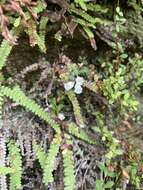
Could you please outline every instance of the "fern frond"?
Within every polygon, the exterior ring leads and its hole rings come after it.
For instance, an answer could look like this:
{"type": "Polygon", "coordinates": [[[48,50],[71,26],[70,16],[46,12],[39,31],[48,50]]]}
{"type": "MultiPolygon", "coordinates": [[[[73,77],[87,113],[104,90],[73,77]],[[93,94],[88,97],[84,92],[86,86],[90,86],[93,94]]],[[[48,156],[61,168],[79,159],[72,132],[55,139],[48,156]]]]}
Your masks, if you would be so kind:
{"type": "MultiPolygon", "coordinates": [[[[37,24],[33,18],[30,18],[28,22],[29,26],[28,28],[27,26],[27,31],[26,31],[28,34],[31,46],[35,46],[37,44],[39,47],[41,51],[45,53],[46,51],[45,41],[46,27],[48,19],[48,17],[41,17],[41,19],[39,25],[40,34],[38,34],[37,29],[37,24]]],[[[33,8],[33,12],[36,14],[38,14],[44,10],[45,9],[45,5],[44,2],[38,1],[37,4],[37,6],[33,8]]]]}
{"type": "Polygon", "coordinates": [[[57,133],[60,133],[60,129],[58,124],[49,116],[47,112],[45,112],[43,108],[42,108],[33,100],[32,100],[23,93],[21,89],[17,86],[11,89],[11,88],[3,86],[1,86],[0,89],[1,93],[4,95],[8,97],[25,108],[29,110],[34,113],[49,124],[57,133]]]}
{"type": "Polygon", "coordinates": [[[5,40],[3,40],[0,47],[0,70],[5,66],[5,62],[6,62],[9,55],[12,49],[12,46],[5,40]]]}
{"type": "Polygon", "coordinates": [[[93,17],[85,11],[80,10],[75,8],[73,4],[72,4],[70,8],[70,11],[76,14],[84,19],[88,22],[94,24],[96,24],[96,21],[94,17],[93,17]]]}
{"type": "Polygon", "coordinates": [[[4,94],[0,93],[0,127],[1,129],[3,125],[2,112],[3,102],[4,100],[3,95],[4,94]]]}
{"type": "Polygon", "coordinates": [[[35,63],[27,66],[15,77],[20,80],[21,78],[25,78],[27,74],[31,72],[36,71],[39,69],[45,69],[47,66],[48,65],[44,62],[43,61],[41,65],[41,61],[40,63],[35,63]]]}
{"type": "Polygon", "coordinates": [[[8,147],[9,155],[10,167],[15,171],[11,174],[10,175],[10,190],[18,190],[16,189],[21,188],[22,184],[21,185],[22,169],[22,158],[20,153],[20,149],[18,145],[12,140],[8,143],[8,147]]]}
{"type": "Polygon", "coordinates": [[[104,6],[102,6],[96,3],[97,4],[90,3],[86,5],[88,10],[102,13],[107,13],[108,12],[108,8],[104,6]]]}
{"type": "Polygon", "coordinates": [[[36,2],[36,6],[33,7],[32,10],[33,13],[38,14],[44,11],[46,7],[46,4],[44,0],[39,0],[36,2]]]}
{"type": "Polygon", "coordinates": [[[73,152],[67,147],[72,145],[72,140],[71,142],[69,135],[68,138],[66,141],[66,146],[64,147],[66,147],[62,152],[63,158],[64,174],[64,190],[74,190],[75,188],[75,184],[76,183],[75,174],[74,167],[73,152]]]}
{"type": "Polygon", "coordinates": [[[87,11],[87,5],[85,0],[75,0],[75,3],[78,4],[79,4],[79,5],[83,10],[87,11]]]}
{"type": "Polygon", "coordinates": [[[69,133],[78,138],[90,144],[96,144],[96,142],[95,141],[90,139],[87,134],[83,129],[79,129],[75,123],[71,122],[72,123],[68,123],[68,127],[70,127],[68,129],[69,133]]]}
{"type": "Polygon", "coordinates": [[[33,142],[33,148],[36,155],[36,157],[38,160],[42,169],[44,169],[46,157],[47,156],[45,152],[41,146],[40,148],[40,144],[39,146],[36,142],[33,142]]]}
{"type": "Polygon", "coordinates": [[[45,185],[48,185],[49,182],[53,182],[54,181],[53,174],[52,174],[54,170],[55,161],[57,154],[58,154],[61,143],[61,137],[58,133],[54,138],[50,146],[50,147],[47,157],[45,161],[45,165],[43,173],[43,181],[45,185]]]}
{"type": "Polygon", "coordinates": [[[90,28],[91,27],[84,26],[82,27],[88,38],[90,42],[90,43],[94,50],[97,50],[97,47],[96,42],[94,36],[94,34],[90,28]]]}
{"type": "Polygon", "coordinates": [[[7,185],[6,176],[8,172],[9,174],[9,171],[7,167],[5,167],[6,163],[6,145],[5,138],[1,133],[0,136],[0,189],[3,190],[7,190],[7,185]]]}
{"type": "Polygon", "coordinates": [[[69,91],[68,90],[67,95],[72,104],[75,117],[75,118],[77,125],[79,125],[82,129],[85,125],[83,121],[83,118],[82,117],[80,108],[79,103],[75,94],[73,91],[69,91]]]}
{"type": "Polygon", "coordinates": [[[87,35],[89,39],[90,39],[94,38],[94,34],[90,28],[86,26],[83,26],[83,29],[87,35]]]}
{"type": "Polygon", "coordinates": [[[26,31],[29,37],[29,40],[30,44],[32,47],[36,45],[37,43],[38,45],[38,39],[37,28],[36,23],[33,19],[29,19],[28,24],[27,31],[26,31]]]}
{"type": "Polygon", "coordinates": [[[83,19],[79,18],[76,18],[72,20],[74,20],[74,21],[82,26],[90,27],[94,29],[96,28],[94,24],[88,22],[83,19]]]}
{"type": "Polygon", "coordinates": [[[33,163],[34,161],[33,154],[32,139],[33,137],[31,133],[29,133],[31,132],[27,133],[24,139],[23,144],[24,142],[25,155],[26,163],[26,167],[34,168],[33,167],[33,163]]]}
{"type": "Polygon", "coordinates": [[[39,32],[38,41],[38,45],[41,51],[45,53],[46,53],[45,37],[46,33],[46,28],[48,20],[48,17],[42,17],[40,21],[39,32]]]}
{"type": "MultiPolygon", "coordinates": [[[[15,170],[10,167],[2,166],[0,166],[0,175],[1,177],[5,177],[6,180],[6,176],[8,174],[11,174],[15,172],[15,170]]],[[[2,183],[0,178],[0,186],[1,188],[0,189],[3,190],[2,187],[7,186],[6,184],[5,186],[6,182],[5,180],[5,183],[2,183]]],[[[7,187],[3,188],[6,189],[6,188],[7,187]]]]}

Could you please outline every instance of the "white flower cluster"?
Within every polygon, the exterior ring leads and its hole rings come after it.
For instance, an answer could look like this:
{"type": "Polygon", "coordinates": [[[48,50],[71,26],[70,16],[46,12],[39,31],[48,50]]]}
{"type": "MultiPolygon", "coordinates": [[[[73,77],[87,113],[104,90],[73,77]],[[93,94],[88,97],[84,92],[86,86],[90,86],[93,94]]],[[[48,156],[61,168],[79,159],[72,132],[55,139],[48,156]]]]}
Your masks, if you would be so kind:
{"type": "Polygon", "coordinates": [[[60,113],[59,112],[58,117],[62,122],[65,118],[65,117],[64,113],[60,113]]]}
{"type": "Polygon", "coordinates": [[[79,77],[79,76],[74,80],[76,81],[71,81],[64,83],[64,87],[66,91],[68,91],[72,89],[73,88],[74,88],[74,92],[77,94],[81,94],[83,89],[82,86],[84,82],[84,81],[83,77],[79,77]]]}

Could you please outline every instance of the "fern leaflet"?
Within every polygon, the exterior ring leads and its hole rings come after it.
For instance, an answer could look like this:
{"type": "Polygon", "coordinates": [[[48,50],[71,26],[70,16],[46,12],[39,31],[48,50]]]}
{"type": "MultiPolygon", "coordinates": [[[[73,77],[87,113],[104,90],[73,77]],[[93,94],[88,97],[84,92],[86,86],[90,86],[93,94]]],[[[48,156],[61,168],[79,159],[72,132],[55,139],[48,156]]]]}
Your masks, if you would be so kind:
{"type": "Polygon", "coordinates": [[[5,166],[6,164],[6,140],[4,135],[0,134],[0,189],[3,190],[7,190],[7,187],[6,174],[10,172],[9,171],[7,167],[5,166]]]}
{"type": "Polygon", "coordinates": [[[81,113],[80,107],[76,96],[74,92],[72,91],[68,91],[70,92],[67,92],[68,97],[70,100],[72,104],[75,117],[75,118],[77,125],[78,125],[82,128],[85,126],[83,120],[81,113]]]}
{"type": "Polygon", "coordinates": [[[61,137],[58,133],[53,140],[50,146],[50,148],[48,154],[48,155],[45,161],[45,165],[43,175],[43,181],[45,185],[48,185],[49,182],[53,182],[54,180],[52,172],[54,171],[54,169],[55,159],[59,151],[59,149],[61,142],[61,137]]]}
{"type": "Polygon", "coordinates": [[[75,0],[75,3],[78,4],[79,4],[79,5],[83,10],[87,11],[87,7],[86,2],[85,0],[75,0]]]}
{"type": "Polygon", "coordinates": [[[90,27],[94,29],[96,28],[94,24],[88,22],[83,19],[80,18],[77,18],[73,19],[73,20],[82,26],[90,27]]]}
{"type": "Polygon", "coordinates": [[[34,45],[38,44],[38,40],[37,27],[35,21],[33,19],[29,19],[28,24],[28,26],[27,31],[26,31],[29,37],[30,45],[32,46],[36,46],[34,45]]]}
{"type": "Polygon", "coordinates": [[[48,17],[42,17],[40,21],[39,31],[40,29],[38,39],[38,45],[41,51],[45,53],[46,53],[45,37],[46,33],[46,28],[48,20],[48,17]]]}
{"type": "Polygon", "coordinates": [[[0,93],[0,130],[2,128],[3,124],[2,114],[3,100],[3,95],[4,94],[0,93]]]}
{"type": "Polygon", "coordinates": [[[17,189],[22,187],[21,181],[22,173],[22,160],[20,152],[20,149],[18,145],[12,140],[11,140],[8,145],[9,156],[10,166],[14,171],[11,175],[10,173],[10,190],[17,190],[17,189]]]}
{"type": "Polygon", "coordinates": [[[54,128],[57,133],[61,132],[60,131],[59,125],[56,123],[54,121],[47,113],[48,112],[45,112],[43,108],[42,108],[33,100],[32,100],[26,96],[18,86],[16,86],[12,89],[8,87],[2,86],[0,88],[2,94],[8,97],[25,108],[29,110],[34,113],[42,119],[48,123],[49,123],[50,126],[54,128]]]}
{"type": "Polygon", "coordinates": [[[46,157],[46,153],[44,152],[43,148],[39,147],[41,146],[39,145],[35,142],[33,142],[33,148],[35,152],[37,158],[39,162],[42,169],[44,169],[46,157]]]}
{"type": "MultiPolygon", "coordinates": [[[[4,176],[8,174],[11,174],[14,173],[14,169],[11,168],[12,167],[0,166],[0,176],[4,176]]],[[[1,182],[0,182],[1,183],[1,182]]],[[[1,185],[2,186],[2,185],[1,185]]],[[[2,188],[2,187],[1,188],[2,188]]]]}
{"type": "Polygon", "coordinates": [[[12,46],[5,40],[3,40],[0,48],[0,71],[5,65],[5,63],[12,49],[12,46]]]}
{"type": "Polygon", "coordinates": [[[35,3],[37,3],[36,6],[35,5],[32,9],[32,13],[33,12],[36,14],[38,14],[44,11],[46,7],[46,4],[44,0],[39,0],[35,3]]]}
{"type": "Polygon", "coordinates": [[[96,21],[94,17],[93,17],[85,11],[80,10],[75,8],[73,4],[72,4],[70,8],[71,12],[72,12],[76,14],[84,19],[88,22],[93,23],[91,24],[96,24],[96,21]]]}
{"type": "Polygon", "coordinates": [[[66,147],[63,151],[62,153],[63,157],[64,173],[64,190],[74,190],[75,188],[76,178],[75,180],[74,164],[73,156],[72,151],[67,147],[73,144],[72,143],[71,140],[68,139],[71,137],[67,136],[68,138],[66,140],[66,144],[68,144],[64,147],[66,147]]]}
{"type": "Polygon", "coordinates": [[[72,122],[68,124],[69,129],[68,127],[68,129],[69,133],[82,140],[87,142],[91,144],[96,144],[95,141],[90,139],[85,131],[82,129],[78,130],[80,129],[76,126],[76,124],[72,122]]]}

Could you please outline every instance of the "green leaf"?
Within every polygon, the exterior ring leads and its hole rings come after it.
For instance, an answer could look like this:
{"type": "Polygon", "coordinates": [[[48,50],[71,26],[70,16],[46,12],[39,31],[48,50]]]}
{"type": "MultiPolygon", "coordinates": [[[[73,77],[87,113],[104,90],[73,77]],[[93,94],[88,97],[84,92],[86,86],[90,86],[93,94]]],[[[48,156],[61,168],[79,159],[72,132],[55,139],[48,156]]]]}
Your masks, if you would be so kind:
{"type": "MultiPolygon", "coordinates": [[[[72,151],[67,148],[69,147],[65,148],[62,152],[63,158],[64,174],[64,190],[74,190],[75,188],[76,181],[74,167],[74,162],[73,153],[72,151]]],[[[66,144],[68,145],[72,145],[72,143],[70,139],[70,136],[67,135],[68,138],[66,140],[66,144]]]]}
{"type": "Polygon", "coordinates": [[[22,186],[21,179],[22,181],[22,157],[20,152],[20,148],[15,141],[11,140],[8,145],[9,156],[10,166],[13,170],[15,172],[11,173],[10,174],[10,190],[16,190],[21,188],[22,186]]]}
{"type": "Polygon", "coordinates": [[[83,10],[87,11],[87,7],[85,1],[83,0],[75,0],[75,3],[79,4],[79,5],[83,10]]]}
{"type": "Polygon", "coordinates": [[[114,182],[112,181],[108,181],[104,186],[104,188],[112,188],[114,184],[114,182]]]}
{"type": "Polygon", "coordinates": [[[4,176],[8,174],[14,173],[14,169],[10,168],[11,167],[0,166],[0,176],[4,176]]]}
{"type": "Polygon", "coordinates": [[[5,40],[3,40],[1,45],[0,48],[0,70],[4,67],[7,59],[12,49],[12,46],[5,40]]]}
{"type": "Polygon", "coordinates": [[[18,27],[19,26],[21,21],[21,17],[17,17],[19,18],[15,19],[14,23],[14,27],[18,27]]]}
{"type": "Polygon", "coordinates": [[[49,185],[47,184],[54,181],[53,174],[55,163],[56,157],[59,151],[60,146],[61,142],[61,137],[58,133],[57,136],[56,134],[51,144],[49,149],[48,154],[45,160],[45,164],[43,174],[43,181],[45,185],[49,185]]]}
{"type": "Polygon", "coordinates": [[[89,27],[83,27],[83,28],[87,35],[90,39],[94,38],[94,35],[92,31],[89,27]]]}
{"type": "Polygon", "coordinates": [[[103,183],[104,182],[100,180],[96,180],[95,186],[95,190],[104,190],[103,183]]]}

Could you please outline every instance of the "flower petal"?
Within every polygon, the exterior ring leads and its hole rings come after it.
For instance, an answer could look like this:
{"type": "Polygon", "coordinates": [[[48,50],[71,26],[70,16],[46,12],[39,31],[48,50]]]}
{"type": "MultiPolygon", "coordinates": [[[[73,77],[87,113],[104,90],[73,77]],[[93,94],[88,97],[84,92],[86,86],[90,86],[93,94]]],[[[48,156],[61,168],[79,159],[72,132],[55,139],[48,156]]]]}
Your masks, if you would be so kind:
{"type": "Polygon", "coordinates": [[[67,91],[71,90],[74,86],[75,82],[71,81],[70,81],[66,83],[64,83],[64,87],[66,91],[67,91]]]}

